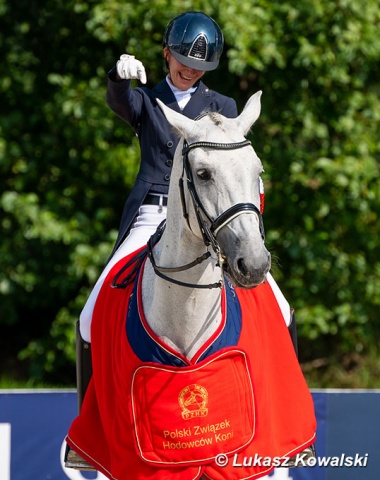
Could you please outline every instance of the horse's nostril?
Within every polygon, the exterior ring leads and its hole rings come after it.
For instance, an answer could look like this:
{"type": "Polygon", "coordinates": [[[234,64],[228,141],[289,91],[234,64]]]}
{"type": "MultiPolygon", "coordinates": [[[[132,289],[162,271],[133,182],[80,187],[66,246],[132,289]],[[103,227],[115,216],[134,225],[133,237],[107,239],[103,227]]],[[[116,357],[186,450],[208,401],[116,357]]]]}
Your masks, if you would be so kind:
{"type": "Polygon", "coordinates": [[[237,261],[237,265],[240,272],[243,276],[247,276],[249,273],[243,258],[239,258],[237,261]]]}

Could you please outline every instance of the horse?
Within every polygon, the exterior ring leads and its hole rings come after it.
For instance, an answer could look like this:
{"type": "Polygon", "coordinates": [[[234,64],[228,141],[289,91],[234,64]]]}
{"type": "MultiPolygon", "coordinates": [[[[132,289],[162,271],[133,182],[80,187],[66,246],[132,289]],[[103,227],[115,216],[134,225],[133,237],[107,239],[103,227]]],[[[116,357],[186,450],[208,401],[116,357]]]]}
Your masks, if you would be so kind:
{"type": "Polygon", "coordinates": [[[168,212],[166,226],[161,239],[155,246],[145,267],[142,282],[144,311],[148,323],[160,338],[173,348],[190,358],[194,355],[219,326],[221,319],[221,300],[220,287],[224,280],[223,272],[227,272],[229,281],[236,286],[243,288],[253,288],[264,281],[271,265],[271,257],[264,243],[260,202],[259,179],[264,168],[249,141],[244,139],[248,126],[253,124],[260,114],[260,91],[251,101],[240,117],[234,120],[221,118],[219,114],[213,114],[194,122],[159,103],[167,119],[187,141],[178,150],[184,157],[183,161],[174,161],[168,201],[168,212]],[[193,265],[193,261],[204,253],[206,247],[211,247],[212,254],[201,262],[193,265]],[[217,285],[216,288],[196,288],[202,285],[217,285]],[[199,137],[207,137],[207,142],[198,142],[199,137]],[[156,273],[165,271],[166,279],[156,273]]]}
{"type": "Polygon", "coordinates": [[[206,113],[196,120],[189,119],[157,101],[166,118],[181,138],[175,153],[168,197],[167,219],[143,248],[119,262],[111,271],[100,292],[94,312],[92,338],[94,372],[79,415],[70,428],[67,438],[68,445],[91,465],[109,478],[122,480],[150,478],[165,479],[230,479],[257,478],[268,474],[275,466],[274,459],[281,458],[281,463],[312,445],[315,439],[315,419],[311,397],[305,382],[275,295],[267,279],[271,265],[271,256],[266,246],[261,206],[260,182],[263,166],[252,145],[246,136],[260,115],[260,90],[250,98],[238,118],[228,119],[217,113],[206,113]],[[238,455],[251,456],[264,453],[272,460],[265,464],[239,463],[238,455]]]}

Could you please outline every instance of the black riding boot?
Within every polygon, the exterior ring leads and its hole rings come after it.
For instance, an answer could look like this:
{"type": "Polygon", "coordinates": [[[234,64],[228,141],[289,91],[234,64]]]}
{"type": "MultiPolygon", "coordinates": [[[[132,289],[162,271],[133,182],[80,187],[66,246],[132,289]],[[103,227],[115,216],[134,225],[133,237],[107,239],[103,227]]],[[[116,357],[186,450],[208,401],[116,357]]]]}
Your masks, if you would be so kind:
{"type": "MultiPolygon", "coordinates": [[[[80,412],[86,391],[92,375],[91,344],[83,340],[80,333],[79,322],[78,320],[76,327],[76,378],[77,388],[78,410],[80,412]]],[[[67,445],[66,446],[65,456],[64,460],[66,468],[72,468],[84,471],[95,471],[95,469],[90,465],[79,455],[67,445]]]]}
{"type": "Polygon", "coordinates": [[[92,376],[92,368],[91,345],[90,343],[83,340],[80,333],[79,322],[78,320],[76,327],[76,378],[77,386],[78,406],[78,410],[80,411],[87,388],[89,383],[92,376]]]}
{"type": "MultiPolygon", "coordinates": [[[[314,444],[304,450],[299,454],[289,459],[289,461],[283,466],[290,468],[292,468],[303,465],[309,458],[316,457],[316,453],[314,444]],[[302,457],[303,462],[298,461],[302,457]]],[[[289,325],[288,330],[297,356],[298,358],[298,346],[297,333],[295,313],[293,309],[291,309],[291,321],[289,325]]]]}

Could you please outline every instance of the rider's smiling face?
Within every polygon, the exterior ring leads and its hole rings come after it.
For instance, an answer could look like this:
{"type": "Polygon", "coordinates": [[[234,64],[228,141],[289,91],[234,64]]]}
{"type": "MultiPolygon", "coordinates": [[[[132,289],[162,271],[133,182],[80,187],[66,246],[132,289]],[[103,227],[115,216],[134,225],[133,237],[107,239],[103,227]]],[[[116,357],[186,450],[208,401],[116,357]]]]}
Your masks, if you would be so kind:
{"type": "Polygon", "coordinates": [[[180,90],[184,91],[194,86],[195,83],[204,75],[204,71],[194,69],[187,67],[176,60],[167,48],[164,48],[164,54],[165,58],[169,67],[169,77],[173,85],[180,90]]]}

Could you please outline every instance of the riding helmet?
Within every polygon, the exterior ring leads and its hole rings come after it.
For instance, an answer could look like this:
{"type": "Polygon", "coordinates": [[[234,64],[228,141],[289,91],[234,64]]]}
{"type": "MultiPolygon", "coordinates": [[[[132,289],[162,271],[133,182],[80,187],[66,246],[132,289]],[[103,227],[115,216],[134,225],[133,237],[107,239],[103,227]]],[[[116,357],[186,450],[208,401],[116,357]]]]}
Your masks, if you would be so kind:
{"type": "Polygon", "coordinates": [[[209,16],[201,12],[190,11],[179,15],[172,20],[167,27],[163,39],[163,46],[167,47],[176,60],[187,67],[203,71],[210,71],[217,68],[222,53],[224,41],[222,31],[216,22],[209,16]]]}

